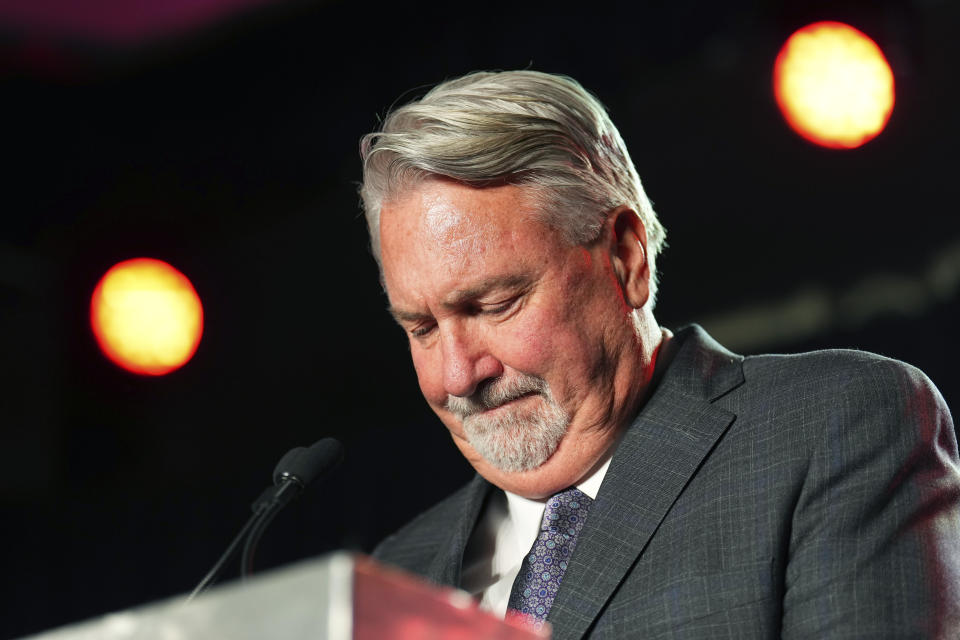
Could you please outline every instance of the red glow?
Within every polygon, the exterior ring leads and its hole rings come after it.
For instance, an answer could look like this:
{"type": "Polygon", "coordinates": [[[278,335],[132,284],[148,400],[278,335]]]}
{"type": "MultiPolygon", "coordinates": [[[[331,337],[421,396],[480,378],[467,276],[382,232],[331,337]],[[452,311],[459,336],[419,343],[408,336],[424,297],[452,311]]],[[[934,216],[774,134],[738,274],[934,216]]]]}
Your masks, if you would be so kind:
{"type": "Polygon", "coordinates": [[[852,149],[876,137],[884,128],[892,112],[894,101],[894,81],[892,71],[879,47],[867,36],[851,26],[837,22],[819,22],[807,26],[792,34],[777,56],[774,66],[774,87],[777,103],[790,126],[800,135],[813,143],[830,148],[852,149]]]}
{"type": "Polygon", "coordinates": [[[203,312],[199,298],[190,281],[180,272],[165,262],[149,258],[138,258],[119,263],[108,270],[98,283],[91,298],[90,315],[91,326],[101,350],[114,363],[134,373],[157,376],[171,372],[190,360],[198,348],[203,328],[203,312]]]}

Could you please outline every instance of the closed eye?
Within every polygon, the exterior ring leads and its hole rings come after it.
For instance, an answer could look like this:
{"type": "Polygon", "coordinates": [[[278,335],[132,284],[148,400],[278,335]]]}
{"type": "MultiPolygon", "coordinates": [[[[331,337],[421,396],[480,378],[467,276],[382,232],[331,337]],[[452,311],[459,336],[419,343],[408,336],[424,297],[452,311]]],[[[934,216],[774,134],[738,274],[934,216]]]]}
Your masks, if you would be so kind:
{"type": "Polygon", "coordinates": [[[418,338],[426,337],[428,335],[433,331],[436,326],[435,324],[431,323],[412,328],[409,332],[411,336],[418,338]]]}
{"type": "Polygon", "coordinates": [[[514,297],[504,301],[483,306],[480,310],[481,313],[492,315],[497,315],[505,312],[511,309],[519,299],[519,295],[518,297],[514,297]]]}

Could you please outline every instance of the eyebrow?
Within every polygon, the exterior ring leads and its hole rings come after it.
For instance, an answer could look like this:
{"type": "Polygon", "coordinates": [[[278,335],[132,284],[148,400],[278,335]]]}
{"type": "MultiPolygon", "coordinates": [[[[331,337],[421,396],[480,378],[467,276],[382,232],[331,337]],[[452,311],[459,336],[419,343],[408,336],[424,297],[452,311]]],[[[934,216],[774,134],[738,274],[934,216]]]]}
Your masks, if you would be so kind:
{"type": "MultiPolygon", "coordinates": [[[[496,289],[519,289],[527,287],[530,282],[530,277],[522,275],[511,275],[507,276],[493,276],[485,279],[465,289],[456,290],[441,304],[446,309],[455,309],[496,289]]],[[[407,311],[391,306],[387,309],[398,323],[411,323],[430,318],[429,314],[407,311]]]]}

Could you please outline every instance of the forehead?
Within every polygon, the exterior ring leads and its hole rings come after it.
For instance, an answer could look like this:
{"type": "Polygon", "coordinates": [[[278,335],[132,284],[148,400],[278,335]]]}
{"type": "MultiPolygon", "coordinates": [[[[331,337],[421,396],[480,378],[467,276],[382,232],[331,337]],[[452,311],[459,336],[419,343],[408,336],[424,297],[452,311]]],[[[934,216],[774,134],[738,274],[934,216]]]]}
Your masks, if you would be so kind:
{"type": "Polygon", "coordinates": [[[519,229],[530,222],[535,222],[537,207],[536,191],[532,188],[515,185],[504,185],[476,188],[443,177],[429,177],[408,186],[383,204],[381,212],[380,227],[384,232],[385,220],[388,228],[396,228],[400,225],[419,227],[419,231],[442,237],[470,225],[476,231],[484,230],[493,232],[503,228],[519,229]]]}
{"type": "Polygon", "coordinates": [[[450,180],[428,179],[383,205],[380,218],[381,253],[384,275],[390,297],[415,290],[426,291],[430,286],[439,287],[469,286],[470,282],[518,271],[546,258],[561,244],[559,234],[539,220],[534,194],[529,188],[507,185],[477,189],[450,180]]]}

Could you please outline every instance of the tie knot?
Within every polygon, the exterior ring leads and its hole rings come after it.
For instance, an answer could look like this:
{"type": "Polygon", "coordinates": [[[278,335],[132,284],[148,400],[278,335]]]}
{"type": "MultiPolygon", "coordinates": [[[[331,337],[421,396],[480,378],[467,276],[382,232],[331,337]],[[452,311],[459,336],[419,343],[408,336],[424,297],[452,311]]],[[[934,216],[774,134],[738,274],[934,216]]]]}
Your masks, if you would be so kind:
{"type": "Polygon", "coordinates": [[[571,487],[552,496],[547,502],[541,528],[544,531],[559,532],[566,535],[575,535],[581,527],[593,500],[578,489],[571,487]]]}

